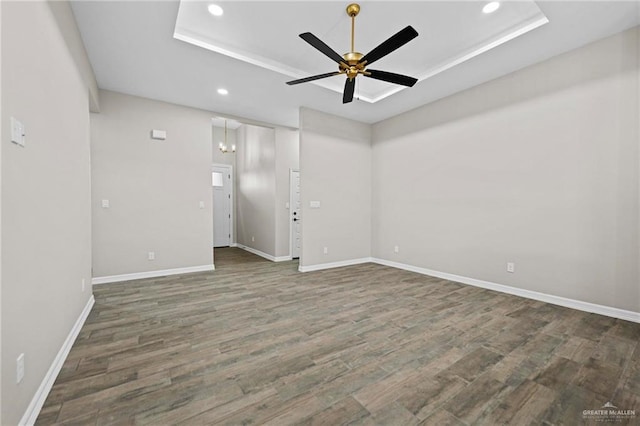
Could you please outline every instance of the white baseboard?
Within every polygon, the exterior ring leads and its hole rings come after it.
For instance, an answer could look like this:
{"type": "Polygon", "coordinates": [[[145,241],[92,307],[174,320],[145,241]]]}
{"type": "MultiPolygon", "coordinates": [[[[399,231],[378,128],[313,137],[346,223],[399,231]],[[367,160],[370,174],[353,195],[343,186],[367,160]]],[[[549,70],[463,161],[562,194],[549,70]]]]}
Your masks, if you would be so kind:
{"type": "Polygon", "coordinates": [[[461,283],[509,294],[553,304],[578,310],[607,316],[633,322],[640,323],[640,313],[582,301],[513,287],[476,279],[418,267],[377,258],[373,258],[371,261],[378,264],[392,267],[461,283]]]}
{"type": "Polygon", "coordinates": [[[143,272],[99,277],[92,278],[92,284],[95,285],[134,280],[139,279],[161,277],[171,275],[176,275],[188,273],[213,271],[216,267],[212,264],[210,265],[206,265],[190,267],[143,272]]]}
{"type": "Polygon", "coordinates": [[[27,425],[34,425],[36,420],[49,393],[73,345],[93,306],[95,302],[94,295],[91,296],[72,328],[42,381],[19,423],[20,426],[27,425]]]}
{"type": "Polygon", "coordinates": [[[350,260],[327,263],[307,266],[299,266],[299,272],[310,272],[340,267],[358,265],[358,264],[369,263],[373,262],[373,258],[362,258],[360,259],[354,259],[350,260]]]}
{"type": "Polygon", "coordinates": [[[272,255],[268,254],[256,249],[240,244],[236,244],[236,248],[237,247],[244,250],[274,262],[280,262],[292,260],[292,256],[284,256],[276,257],[272,255]]]}

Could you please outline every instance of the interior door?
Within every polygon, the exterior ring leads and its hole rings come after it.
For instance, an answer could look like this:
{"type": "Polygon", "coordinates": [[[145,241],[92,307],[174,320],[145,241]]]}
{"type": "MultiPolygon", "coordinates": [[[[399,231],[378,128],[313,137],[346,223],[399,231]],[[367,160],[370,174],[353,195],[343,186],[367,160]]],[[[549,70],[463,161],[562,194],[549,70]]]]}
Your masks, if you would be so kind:
{"type": "Polygon", "coordinates": [[[291,223],[290,233],[291,239],[291,255],[294,259],[300,257],[301,245],[301,219],[300,186],[300,172],[296,170],[291,170],[290,175],[290,201],[291,223]]]}
{"type": "Polygon", "coordinates": [[[212,175],[213,197],[213,235],[214,247],[225,247],[230,246],[231,242],[232,219],[231,198],[232,185],[231,172],[231,166],[213,166],[212,175]]]}

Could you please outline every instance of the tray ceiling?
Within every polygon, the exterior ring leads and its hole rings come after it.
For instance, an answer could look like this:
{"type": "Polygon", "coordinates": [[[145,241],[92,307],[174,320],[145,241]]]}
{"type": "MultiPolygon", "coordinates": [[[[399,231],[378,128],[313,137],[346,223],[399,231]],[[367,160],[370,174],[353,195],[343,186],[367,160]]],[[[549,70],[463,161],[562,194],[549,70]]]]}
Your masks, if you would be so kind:
{"type": "MultiPolygon", "coordinates": [[[[215,2],[225,10],[223,16],[214,16],[207,12],[208,2],[181,0],[174,32],[175,38],[218,53],[294,78],[335,71],[338,67],[330,60],[299,38],[298,34],[309,31],[319,37],[340,54],[348,52],[350,45],[350,19],[345,12],[344,4],[336,2],[215,2]]],[[[533,1],[504,2],[498,10],[490,14],[483,13],[484,2],[365,2],[356,20],[355,33],[355,50],[365,54],[396,32],[408,25],[412,25],[420,35],[406,45],[377,62],[374,68],[413,76],[423,81],[547,23],[548,19],[533,1]]],[[[408,88],[367,78],[358,78],[355,97],[362,101],[374,103],[408,88]]],[[[336,76],[311,83],[342,94],[345,76],[336,76]]]]}
{"type": "Polygon", "coordinates": [[[207,110],[214,116],[237,118],[247,122],[298,127],[299,107],[307,107],[367,123],[374,123],[483,83],[640,24],[640,1],[503,1],[499,10],[489,16],[480,12],[485,1],[362,1],[362,11],[356,19],[355,49],[364,53],[407,25],[413,25],[420,36],[376,63],[376,69],[412,75],[422,80],[407,90],[388,83],[359,77],[355,102],[343,105],[339,94],[345,81],[337,76],[321,81],[326,87],[311,83],[292,86],[284,84],[288,80],[336,70],[335,64],[297,36],[309,30],[341,54],[349,48],[350,20],[344,11],[349,1],[230,1],[218,3],[225,9],[222,17],[214,17],[206,11],[210,2],[169,0],[121,1],[104,0],[70,1],[97,81],[100,88],[207,110]],[[176,39],[174,34],[203,46],[208,45],[207,49],[176,39]]]}

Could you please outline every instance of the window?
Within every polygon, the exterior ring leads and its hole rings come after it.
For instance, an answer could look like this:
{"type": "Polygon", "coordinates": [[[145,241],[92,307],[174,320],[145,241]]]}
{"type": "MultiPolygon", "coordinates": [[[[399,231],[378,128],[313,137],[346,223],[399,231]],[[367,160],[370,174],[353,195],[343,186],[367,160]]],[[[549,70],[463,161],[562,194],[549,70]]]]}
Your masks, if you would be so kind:
{"type": "Polygon", "coordinates": [[[212,183],[213,187],[223,187],[223,173],[221,172],[212,172],[212,183]]]}

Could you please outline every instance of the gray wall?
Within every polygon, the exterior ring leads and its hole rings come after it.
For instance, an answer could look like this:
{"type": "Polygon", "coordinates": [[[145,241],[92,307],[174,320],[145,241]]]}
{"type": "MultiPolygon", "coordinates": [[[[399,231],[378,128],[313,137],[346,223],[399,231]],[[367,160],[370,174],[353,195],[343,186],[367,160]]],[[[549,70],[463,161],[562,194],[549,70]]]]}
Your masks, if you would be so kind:
{"type": "Polygon", "coordinates": [[[279,260],[290,255],[289,246],[289,211],[285,205],[289,200],[289,170],[299,168],[299,144],[298,131],[284,128],[270,128],[246,124],[237,129],[236,178],[236,208],[237,240],[238,244],[257,250],[279,260]]]}
{"type": "Polygon", "coordinates": [[[302,218],[303,222],[301,267],[366,258],[371,256],[371,173],[372,169],[371,126],[309,109],[303,107],[300,111],[300,157],[302,218]],[[310,209],[310,201],[320,201],[321,207],[317,209],[310,209]],[[328,254],[323,254],[323,247],[328,247],[328,254]]]}
{"type": "Polygon", "coordinates": [[[275,257],[276,236],[275,225],[276,183],[275,172],[275,129],[250,125],[242,125],[237,132],[238,139],[236,158],[237,168],[236,172],[237,208],[236,212],[237,226],[237,243],[254,249],[275,257]]]}
{"type": "Polygon", "coordinates": [[[93,217],[93,257],[94,277],[211,265],[213,237],[211,174],[212,147],[211,140],[211,113],[204,111],[107,91],[100,91],[101,113],[91,115],[92,195],[93,217]],[[154,140],[149,136],[152,129],[167,130],[167,140],[154,140]],[[110,200],[110,208],[101,208],[102,199],[110,200]],[[155,252],[155,261],[148,261],[149,251],[155,252]],[[199,209],[199,201],[204,201],[205,209],[199,209]]]}
{"type": "Polygon", "coordinates": [[[1,380],[2,396],[1,425],[13,425],[18,423],[73,326],[91,296],[91,243],[89,113],[88,89],[49,5],[44,2],[1,2],[2,106],[1,163],[2,249],[1,363],[3,367],[1,380]],[[25,123],[27,138],[26,147],[22,148],[10,142],[9,120],[13,116],[25,123]],[[25,377],[22,383],[16,385],[16,359],[21,352],[25,354],[25,377]],[[86,280],[86,288],[82,292],[81,280],[86,280]]]}
{"type": "Polygon", "coordinates": [[[275,133],[276,157],[275,161],[276,181],[276,203],[275,207],[276,229],[276,257],[287,257],[291,255],[290,250],[290,211],[287,207],[290,196],[290,169],[299,169],[299,131],[281,128],[276,128],[275,133]]]}
{"type": "Polygon", "coordinates": [[[640,289],[638,271],[639,192],[638,109],[638,33],[635,29],[565,54],[488,83],[374,125],[373,164],[373,256],[382,259],[632,311],[640,312],[640,289]],[[506,262],[516,262],[515,273],[506,273],[506,262]],[[392,252],[396,244],[401,252],[392,252]]]}
{"type": "Polygon", "coordinates": [[[78,28],[75,21],[75,17],[68,1],[61,1],[57,0],[48,2],[51,9],[58,24],[58,27],[65,41],[82,79],[87,88],[90,108],[91,112],[99,112],[99,91],[95,76],[86,51],[78,28]]]}

